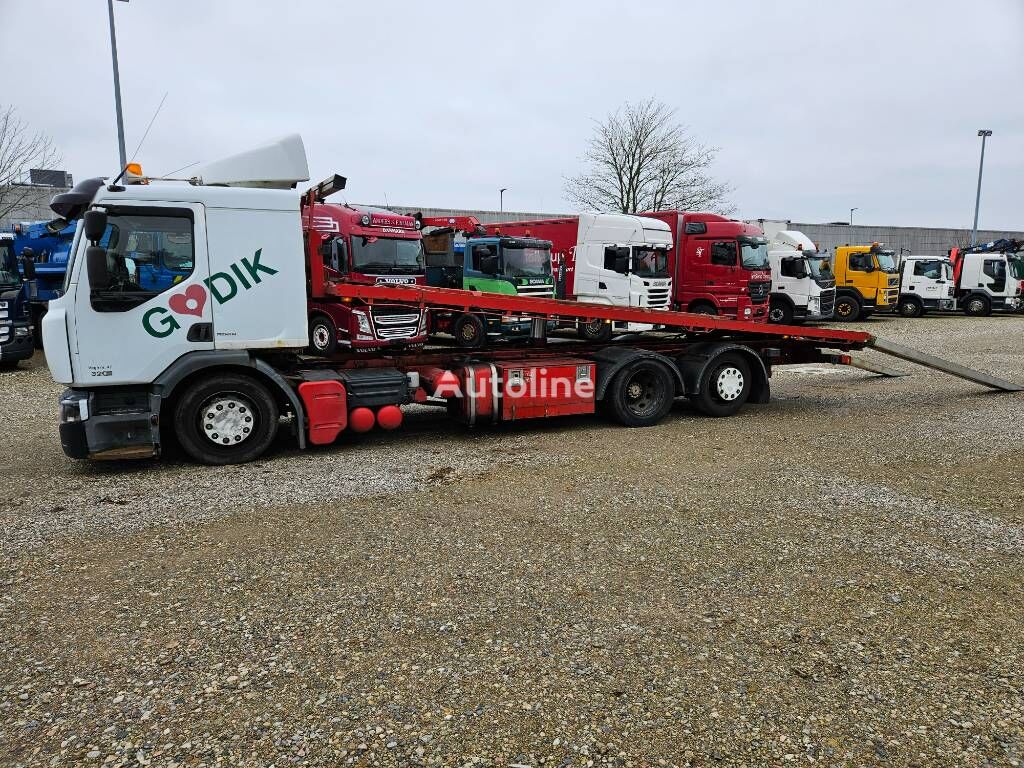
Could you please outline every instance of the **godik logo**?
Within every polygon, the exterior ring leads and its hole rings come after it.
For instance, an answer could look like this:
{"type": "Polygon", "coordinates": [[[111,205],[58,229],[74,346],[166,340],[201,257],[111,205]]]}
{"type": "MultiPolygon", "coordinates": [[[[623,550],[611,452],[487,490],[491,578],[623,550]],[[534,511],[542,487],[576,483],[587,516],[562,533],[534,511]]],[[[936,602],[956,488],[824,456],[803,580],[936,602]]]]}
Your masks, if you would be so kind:
{"type": "Polygon", "coordinates": [[[193,283],[179,293],[172,294],[167,300],[168,308],[157,306],[146,311],[142,318],[142,324],[147,333],[156,338],[165,338],[182,327],[173,314],[202,317],[207,301],[207,289],[217,303],[223,305],[236,297],[241,289],[247,291],[262,283],[263,275],[273,276],[279,271],[260,262],[262,249],[257,249],[251,261],[245,257],[229,266],[228,271],[215,272],[199,283],[193,283]]]}

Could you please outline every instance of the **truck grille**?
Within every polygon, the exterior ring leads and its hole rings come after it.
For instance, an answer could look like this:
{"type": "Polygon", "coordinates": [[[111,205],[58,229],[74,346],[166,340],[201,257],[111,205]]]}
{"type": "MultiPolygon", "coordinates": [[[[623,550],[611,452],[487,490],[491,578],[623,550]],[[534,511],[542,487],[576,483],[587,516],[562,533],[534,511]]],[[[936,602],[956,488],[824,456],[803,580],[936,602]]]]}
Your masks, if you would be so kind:
{"type": "Polygon", "coordinates": [[[757,304],[765,302],[769,297],[771,286],[771,282],[752,282],[748,283],[748,289],[751,302],[757,304]]]}
{"type": "Polygon", "coordinates": [[[661,288],[655,287],[649,287],[647,290],[647,306],[652,309],[667,309],[670,302],[670,287],[665,287],[661,288]]]}
{"type": "Polygon", "coordinates": [[[549,285],[521,285],[516,287],[518,295],[523,296],[542,298],[553,298],[553,286],[549,285]]]}
{"type": "Polygon", "coordinates": [[[420,314],[409,312],[408,308],[401,307],[399,308],[383,308],[373,310],[372,317],[377,337],[384,340],[391,340],[415,337],[418,333],[420,322],[420,314]]]}
{"type": "Polygon", "coordinates": [[[10,340],[11,334],[11,325],[8,323],[0,324],[0,344],[6,343],[10,340]]]}
{"type": "Polygon", "coordinates": [[[822,315],[825,316],[831,315],[834,311],[836,290],[832,289],[822,290],[820,297],[820,306],[822,315]]]}

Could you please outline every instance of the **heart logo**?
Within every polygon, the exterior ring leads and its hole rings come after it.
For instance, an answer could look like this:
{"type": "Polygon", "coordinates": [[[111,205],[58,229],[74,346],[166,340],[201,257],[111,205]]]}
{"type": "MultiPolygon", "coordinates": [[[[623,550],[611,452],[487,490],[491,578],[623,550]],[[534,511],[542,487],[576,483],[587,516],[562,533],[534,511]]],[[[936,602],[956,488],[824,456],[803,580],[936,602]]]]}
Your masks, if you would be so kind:
{"type": "Polygon", "coordinates": [[[201,284],[195,283],[186,288],[184,292],[170,296],[168,304],[171,310],[178,314],[185,314],[201,317],[207,300],[207,292],[201,284]]]}

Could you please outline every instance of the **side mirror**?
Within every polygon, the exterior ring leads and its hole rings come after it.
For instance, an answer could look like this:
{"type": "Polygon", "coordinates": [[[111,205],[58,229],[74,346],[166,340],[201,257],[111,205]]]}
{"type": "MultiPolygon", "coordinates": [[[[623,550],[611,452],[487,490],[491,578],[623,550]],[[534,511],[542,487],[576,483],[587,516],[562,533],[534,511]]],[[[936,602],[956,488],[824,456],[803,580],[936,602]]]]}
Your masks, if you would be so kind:
{"type": "Polygon", "coordinates": [[[613,270],[617,273],[622,274],[627,274],[629,270],[629,256],[619,256],[615,258],[613,270]]]}
{"type": "Polygon", "coordinates": [[[870,273],[875,271],[875,266],[872,264],[867,264],[864,271],[870,273]]]}
{"type": "Polygon", "coordinates": [[[25,280],[30,281],[35,279],[36,277],[35,263],[30,257],[22,257],[21,262],[22,270],[25,280]]]}
{"type": "Polygon", "coordinates": [[[110,271],[108,270],[106,249],[100,246],[93,245],[86,248],[86,267],[91,290],[96,291],[104,291],[110,288],[111,280],[110,271]]]}
{"type": "Polygon", "coordinates": [[[94,209],[85,212],[83,216],[84,230],[86,238],[89,242],[96,243],[102,238],[107,226],[107,214],[103,211],[94,209]]]}
{"type": "Polygon", "coordinates": [[[485,274],[492,276],[498,274],[498,260],[497,256],[486,256],[481,258],[480,263],[480,271],[485,274]]]}

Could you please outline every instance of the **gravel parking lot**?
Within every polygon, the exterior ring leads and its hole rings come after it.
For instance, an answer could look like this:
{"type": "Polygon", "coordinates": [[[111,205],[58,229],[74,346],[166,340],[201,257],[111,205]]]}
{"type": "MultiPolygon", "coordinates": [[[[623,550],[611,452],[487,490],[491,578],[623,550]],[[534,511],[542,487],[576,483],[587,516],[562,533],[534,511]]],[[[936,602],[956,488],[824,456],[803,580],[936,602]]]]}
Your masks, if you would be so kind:
{"type": "MultiPolygon", "coordinates": [[[[413,413],[406,428],[301,453],[284,442],[268,460],[241,467],[207,468],[174,461],[91,465],[65,459],[56,436],[56,386],[39,354],[30,364],[0,375],[0,633],[0,765],[32,765],[575,765],[1018,765],[1024,758],[1022,559],[1024,552],[1024,394],[1000,394],[895,360],[911,377],[886,379],[853,369],[814,367],[776,371],[772,402],[725,421],[699,417],[682,404],[658,427],[632,431],[590,417],[470,432],[433,412],[413,413]]],[[[882,337],[1024,382],[1024,317],[949,318],[875,319],[860,326],[882,337]]]]}

